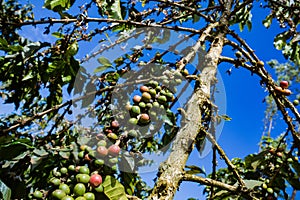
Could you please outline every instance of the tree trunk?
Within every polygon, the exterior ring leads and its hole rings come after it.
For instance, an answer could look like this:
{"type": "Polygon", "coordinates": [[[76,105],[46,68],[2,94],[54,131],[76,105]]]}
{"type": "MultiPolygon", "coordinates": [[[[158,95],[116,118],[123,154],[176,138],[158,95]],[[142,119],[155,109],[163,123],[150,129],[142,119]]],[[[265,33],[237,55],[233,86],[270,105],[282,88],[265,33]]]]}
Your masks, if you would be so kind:
{"type": "MultiPolygon", "coordinates": [[[[149,199],[158,200],[166,200],[173,199],[175,193],[179,186],[184,174],[184,168],[190,153],[194,147],[195,141],[199,134],[202,123],[201,117],[203,113],[202,110],[204,105],[210,105],[210,92],[211,84],[216,82],[216,76],[218,61],[222,51],[224,43],[224,39],[226,34],[226,28],[228,21],[226,18],[228,12],[225,11],[216,28],[220,31],[214,39],[208,52],[205,57],[203,65],[202,63],[200,64],[204,67],[199,77],[199,85],[195,90],[187,105],[185,122],[179,130],[173,143],[169,157],[159,166],[158,179],[150,196],[149,199]]],[[[231,6],[231,2],[230,0],[226,7],[229,12],[231,6]]]]}

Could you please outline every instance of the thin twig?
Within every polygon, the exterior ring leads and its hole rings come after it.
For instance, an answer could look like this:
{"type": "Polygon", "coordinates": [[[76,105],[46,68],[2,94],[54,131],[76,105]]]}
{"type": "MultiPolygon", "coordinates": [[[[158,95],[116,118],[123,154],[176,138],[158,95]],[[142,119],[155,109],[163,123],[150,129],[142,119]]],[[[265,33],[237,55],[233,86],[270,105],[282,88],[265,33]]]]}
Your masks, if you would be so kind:
{"type": "Polygon", "coordinates": [[[238,170],[236,168],[229,159],[224,151],[211,134],[204,129],[206,128],[202,128],[201,131],[202,132],[203,132],[211,143],[215,146],[218,151],[220,155],[224,160],[227,165],[228,165],[229,169],[231,169],[234,175],[237,179],[240,185],[244,188],[246,187],[246,186],[243,180],[239,174],[238,170]]]}
{"type": "Polygon", "coordinates": [[[188,10],[195,14],[196,14],[205,19],[207,22],[214,23],[214,20],[210,18],[210,17],[203,14],[202,12],[208,11],[214,9],[218,7],[215,6],[201,10],[198,10],[179,3],[173,1],[163,0],[150,0],[156,2],[165,3],[165,4],[181,8],[185,9],[183,10],[188,10]]]}
{"type": "MultiPolygon", "coordinates": [[[[127,20],[122,20],[107,18],[96,18],[86,17],[85,19],[84,17],[84,22],[88,23],[91,22],[95,22],[99,23],[103,22],[108,23],[113,23],[126,24],[133,25],[139,27],[147,27],[164,28],[177,31],[182,31],[194,33],[199,33],[199,31],[195,29],[178,26],[171,26],[161,25],[156,23],[152,23],[149,21],[143,22],[139,22],[127,20]]],[[[20,27],[29,25],[48,24],[56,24],[58,23],[63,24],[67,24],[71,23],[78,22],[78,19],[61,19],[51,18],[47,20],[41,20],[27,21],[18,23],[8,22],[3,22],[3,24],[10,25],[14,25],[20,27]]]]}
{"type": "Polygon", "coordinates": [[[184,174],[182,178],[183,181],[190,181],[195,182],[206,185],[211,186],[213,186],[221,188],[227,190],[227,191],[236,192],[238,191],[238,186],[234,186],[218,181],[209,178],[205,178],[198,176],[190,174],[184,174]]]}

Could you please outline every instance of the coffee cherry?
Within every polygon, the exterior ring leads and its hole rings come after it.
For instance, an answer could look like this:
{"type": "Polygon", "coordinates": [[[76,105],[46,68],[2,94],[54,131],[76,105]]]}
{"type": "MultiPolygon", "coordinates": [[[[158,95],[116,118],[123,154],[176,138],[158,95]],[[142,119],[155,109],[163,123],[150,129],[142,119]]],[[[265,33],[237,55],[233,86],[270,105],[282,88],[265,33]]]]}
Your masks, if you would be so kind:
{"type": "Polygon", "coordinates": [[[81,166],[79,169],[79,173],[84,174],[90,174],[90,171],[88,167],[86,166],[81,166]]]}
{"type": "Polygon", "coordinates": [[[140,108],[145,108],[146,106],[147,105],[143,102],[140,102],[139,105],[140,108]]]}
{"type": "Polygon", "coordinates": [[[287,81],[280,81],[280,87],[282,87],[284,89],[288,88],[289,84],[289,82],[287,81]]]}
{"type": "Polygon", "coordinates": [[[81,196],[86,192],[86,188],[84,184],[82,183],[77,183],[75,186],[73,191],[76,196],[81,196]]]}
{"type": "Polygon", "coordinates": [[[149,83],[149,84],[152,88],[156,88],[158,86],[158,82],[156,81],[151,80],[149,83]]]}
{"type": "Polygon", "coordinates": [[[144,92],[142,95],[142,100],[147,103],[148,102],[150,101],[151,97],[151,96],[148,92],[144,92]]]}
{"type": "Polygon", "coordinates": [[[115,164],[118,163],[118,158],[116,157],[112,157],[114,158],[110,158],[109,161],[111,164],[115,164]]]}
{"type": "Polygon", "coordinates": [[[115,120],[111,122],[111,127],[115,129],[119,128],[119,124],[118,121],[115,120]]]}
{"type": "Polygon", "coordinates": [[[167,102],[167,100],[166,96],[165,96],[162,95],[158,97],[157,101],[161,104],[163,104],[167,102]]]}
{"type": "Polygon", "coordinates": [[[139,115],[141,112],[140,107],[138,106],[132,106],[131,111],[134,115],[139,115]]]}
{"type": "Polygon", "coordinates": [[[297,99],[296,98],[293,102],[294,107],[295,106],[298,106],[299,104],[299,100],[297,99]]]}
{"type": "Polygon", "coordinates": [[[284,156],[283,155],[282,152],[277,152],[277,156],[280,157],[284,156]]]}
{"type": "Polygon", "coordinates": [[[82,183],[86,184],[87,183],[90,181],[90,176],[87,174],[77,174],[76,177],[76,179],[78,183],[82,183]]]}
{"type": "Polygon", "coordinates": [[[267,188],[267,192],[270,194],[272,194],[274,192],[272,188],[267,188]]]}
{"type": "Polygon", "coordinates": [[[65,175],[66,174],[68,173],[68,169],[66,167],[62,167],[60,170],[61,174],[65,175]]]}
{"type": "Polygon", "coordinates": [[[94,162],[94,163],[96,167],[100,167],[100,166],[104,165],[105,161],[101,159],[96,159],[94,162]]]}
{"type": "Polygon", "coordinates": [[[108,149],[107,148],[103,146],[99,146],[97,149],[98,154],[102,157],[105,157],[108,153],[108,149]]]}
{"type": "Polygon", "coordinates": [[[78,196],[75,200],[86,200],[86,198],[82,196],[78,196]]]}
{"type": "Polygon", "coordinates": [[[61,199],[66,196],[66,193],[63,191],[59,189],[57,189],[52,192],[52,196],[57,199],[61,199]]]}
{"type": "Polygon", "coordinates": [[[143,85],[143,86],[140,87],[140,91],[143,93],[144,92],[148,92],[149,90],[149,88],[148,87],[143,85]]]}
{"type": "Polygon", "coordinates": [[[93,193],[89,192],[87,193],[86,193],[83,195],[86,200],[95,200],[95,195],[93,193]]]}
{"type": "Polygon", "coordinates": [[[74,200],[74,198],[70,196],[66,196],[61,199],[63,200],[74,200]]]}
{"type": "Polygon", "coordinates": [[[160,104],[157,102],[153,102],[153,107],[155,108],[159,108],[160,104]]]}
{"type": "Polygon", "coordinates": [[[156,89],[150,89],[149,92],[149,94],[153,97],[157,96],[156,95],[156,89]]]}
{"type": "Polygon", "coordinates": [[[102,183],[102,179],[101,175],[97,174],[93,174],[90,178],[89,183],[90,181],[91,186],[95,188],[96,187],[97,187],[102,183]]]}
{"type": "Polygon", "coordinates": [[[33,194],[33,198],[34,197],[38,199],[42,199],[43,197],[43,193],[42,192],[37,190],[37,192],[36,190],[33,194]]]}
{"type": "Polygon", "coordinates": [[[264,183],[263,182],[262,187],[263,189],[267,189],[268,188],[266,184],[264,183]]]}
{"type": "Polygon", "coordinates": [[[56,178],[52,178],[50,181],[53,185],[57,186],[60,185],[61,182],[60,179],[56,178]]]}
{"type": "Polygon", "coordinates": [[[129,111],[131,110],[132,105],[128,104],[126,104],[125,109],[129,111]]]}
{"type": "Polygon", "coordinates": [[[83,159],[85,154],[85,152],[84,151],[80,151],[78,154],[78,158],[83,159]]]}
{"type": "Polygon", "coordinates": [[[260,61],[257,62],[257,66],[259,67],[263,67],[264,66],[264,62],[260,60],[260,61]]]}
{"type": "Polygon", "coordinates": [[[140,118],[140,122],[143,124],[145,124],[149,122],[150,118],[148,114],[144,113],[142,114],[141,114],[140,118]]]}
{"type": "Polygon", "coordinates": [[[160,92],[162,90],[161,86],[158,86],[154,89],[158,92],[160,92]]]}
{"type": "Polygon", "coordinates": [[[108,148],[108,154],[112,156],[118,156],[120,152],[120,147],[117,145],[114,144],[112,145],[108,148]]]}
{"type": "Polygon", "coordinates": [[[138,119],[136,118],[130,118],[128,122],[133,125],[136,125],[138,123],[138,119]]]}
{"type": "Polygon", "coordinates": [[[146,106],[148,108],[152,108],[153,107],[152,103],[147,103],[146,106]]]}
{"type": "Polygon", "coordinates": [[[139,103],[140,102],[142,97],[138,95],[135,95],[133,98],[133,102],[135,103],[139,103]]]}
{"type": "Polygon", "coordinates": [[[137,132],[134,130],[130,130],[128,133],[128,135],[135,138],[136,136],[137,138],[137,132]]]}
{"type": "Polygon", "coordinates": [[[99,143],[98,141],[97,146],[104,146],[104,148],[107,144],[108,143],[104,140],[99,140],[99,143]]]}
{"type": "Polygon", "coordinates": [[[283,95],[288,96],[292,94],[291,90],[287,89],[282,89],[282,87],[275,86],[277,87],[273,88],[275,89],[276,93],[282,94],[283,95]]]}
{"type": "Polygon", "coordinates": [[[74,170],[75,172],[75,166],[73,165],[69,165],[68,168],[68,170],[73,172],[74,170]]]}
{"type": "Polygon", "coordinates": [[[85,148],[85,152],[88,153],[92,151],[93,151],[92,147],[88,146],[85,148]]]}
{"type": "Polygon", "coordinates": [[[59,189],[63,191],[67,194],[70,194],[70,189],[68,185],[64,183],[62,183],[61,185],[60,183],[59,189]]]}
{"type": "Polygon", "coordinates": [[[118,136],[114,133],[110,133],[106,136],[111,139],[116,140],[118,139],[118,136]]]}

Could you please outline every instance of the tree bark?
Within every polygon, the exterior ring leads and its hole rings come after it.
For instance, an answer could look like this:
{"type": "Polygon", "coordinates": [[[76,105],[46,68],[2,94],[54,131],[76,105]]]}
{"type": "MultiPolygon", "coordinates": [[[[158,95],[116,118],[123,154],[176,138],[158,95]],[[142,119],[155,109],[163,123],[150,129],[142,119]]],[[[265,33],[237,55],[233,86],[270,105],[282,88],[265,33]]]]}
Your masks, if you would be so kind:
{"type": "Polygon", "coordinates": [[[204,67],[199,77],[199,86],[195,90],[187,105],[185,122],[179,130],[173,143],[169,157],[159,166],[158,178],[149,199],[158,200],[168,200],[173,198],[183,178],[185,165],[190,154],[194,147],[195,141],[201,131],[202,123],[201,119],[203,106],[210,104],[210,94],[211,84],[216,82],[216,76],[218,61],[222,51],[224,43],[224,39],[226,34],[228,19],[226,18],[231,7],[232,1],[228,1],[227,5],[224,7],[225,11],[218,24],[217,25],[218,33],[211,45],[209,50],[204,59],[204,63],[201,63],[204,67]]]}

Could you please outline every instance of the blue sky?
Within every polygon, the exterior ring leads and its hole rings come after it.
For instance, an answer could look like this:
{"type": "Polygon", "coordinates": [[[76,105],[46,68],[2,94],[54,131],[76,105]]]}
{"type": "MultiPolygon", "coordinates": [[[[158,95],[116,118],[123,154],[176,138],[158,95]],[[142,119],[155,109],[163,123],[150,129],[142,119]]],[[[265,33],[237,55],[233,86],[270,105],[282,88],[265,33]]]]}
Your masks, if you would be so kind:
{"type": "MultiPolygon", "coordinates": [[[[220,75],[224,83],[226,94],[226,114],[232,118],[232,121],[226,122],[223,128],[218,141],[230,158],[239,157],[244,157],[251,153],[258,152],[258,146],[263,130],[263,125],[264,111],[266,107],[262,101],[267,94],[259,83],[260,79],[256,76],[251,76],[247,70],[243,69],[234,69],[231,76],[227,75],[226,71],[232,66],[227,64],[222,64],[219,68],[220,75]]],[[[275,49],[273,45],[273,39],[275,35],[280,32],[277,22],[274,22],[268,30],[262,25],[262,21],[268,12],[259,7],[259,3],[256,2],[254,5],[252,21],[253,25],[250,32],[246,29],[239,35],[247,41],[249,45],[253,48],[260,59],[266,62],[272,59],[276,59],[280,62],[284,62],[281,52],[275,49]]],[[[192,197],[202,199],[206,199],[202,196],[203,188],[194,183],[182,183],[180,189],[175,196],[175,200],[180,200],[192,197]]],[[[211,153],[202,158],[195,150],[188,161],[188,165],[198,165],[205,168],[207,172],[210,172],[211,166],[211,153]]],[[[41,39],[42,40],[53,40],[50,36],[41,34],[42,29],[40,25],[38,28],[28,27],[23,29],[24,36],[31,38],[33,40],[41,39]]],[[[0,114],[10,112],[14,108],[8,105],[4,106],[0,102],[0,114]]],[[[153,184],[152,180],[155,176],[156,172],[142,174],[149,184],[153,184]]],[[[45,16],[54,14],[45,9],[41,10],[37,9],[38,12],[36,16],[45,16]]],[[[85,45],[85,51],[90,52],[97,44],[85,45]]],[[[279,129],[272,132],[273,136],[279,135],[285,129],[279,129]]],[[[226,49],[222,55],[232,55],[230,49],[226,49]]],[[[84,54],[84,51],[77,57],[81,58],[84,54]]],[[[223,162],[219,162],[220,166],[225,166],[223,162]]],[[[270,73],[275,77],[274,73],[270,69],[270,73]]],[[[238,26],[235,30],[239,33],[238,26]]]]}

